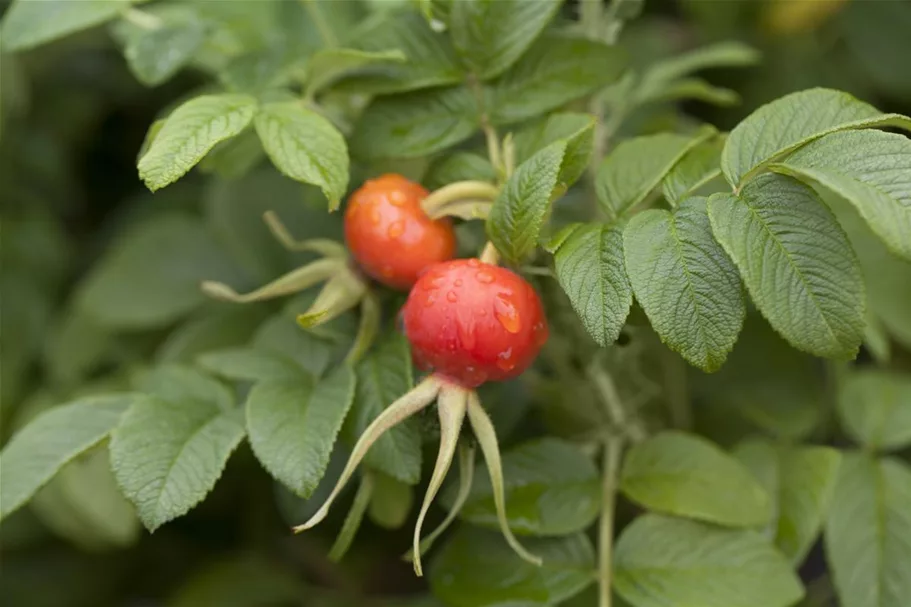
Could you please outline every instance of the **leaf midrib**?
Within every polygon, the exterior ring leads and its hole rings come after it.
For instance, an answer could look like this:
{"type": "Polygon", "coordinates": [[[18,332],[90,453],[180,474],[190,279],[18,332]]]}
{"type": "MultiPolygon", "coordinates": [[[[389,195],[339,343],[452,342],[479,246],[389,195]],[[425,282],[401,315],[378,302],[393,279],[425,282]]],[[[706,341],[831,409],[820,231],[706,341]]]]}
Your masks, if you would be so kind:
{"type": "Polygon", "coordinates": [[[219,409],[214,412],[214,414],[207,418],[196,428],[187,437],[182,443],[177,453],[168,465],[168,468],[157,494],[155,501],[155,513],[158,518],[162,515],[161,503],[162,497],[165,493],[164,489],[170,481],[172,473],[177,463],[181,458],[190,442],[202,433],[208,426],[219,418],[223,417],[227,417],[227,413],[219,409]]]}
{"type": "Polygon", "coordinates": [[[794,261],[790,253],[777,236],[769,227],[765,220],[761,217],[753,206],[744,198],[738,197],[760,224],[761,226],[784,255],[787,260],[789,265],[797,275],[809,298],[812,302],[814,307],[821,318],[828,334],[833,339],[835,343],[841,346],[841,341],[837,338],[819,304],[815,295],[809,287],[806,279],[803,273],[794,263],[794,261]]]}

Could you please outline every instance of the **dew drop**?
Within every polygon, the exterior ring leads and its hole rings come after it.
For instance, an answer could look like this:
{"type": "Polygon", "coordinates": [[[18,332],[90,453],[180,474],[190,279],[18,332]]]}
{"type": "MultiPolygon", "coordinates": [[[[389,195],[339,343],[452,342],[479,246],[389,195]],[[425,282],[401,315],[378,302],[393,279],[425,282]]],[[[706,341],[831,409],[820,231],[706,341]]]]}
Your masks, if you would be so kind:
{"type": "Polygon", "coordinates": [[[385,264],[381,267],[380,271],[381,273],[384,277],[388,278],[392,276],[394,272],[392,266],[388,265],[389,264],[385,264]]]}
{"type": "Polygon", "coordinates": [[[477,281],[483,284],[490,284],[494,282],[494,276],[490,272],[483,270],[479,270],[475,276],[477,281]]]}
{"type": "Polygon", "coordinates": [[[371,223],[375,226],[379,225],[381,221],[381,214],[378,208],[375,207],[370,210],[370,219],[371,223]]]}
{"type": "Polygon", "coordinates": [[[405,230],[405,226],[403,221],[399,220],[392,222],[387,231],[388,238],[398,238],[403,234],[405,230]]]}
{"type": "Polygon", "coordinates": [[[497,366],[501,369],[505,371],[510,371],[515,368],[516,364],[512,358],[512,348],[510,348],[503,352],[498,355],[497,366]]]}
{"type": "Polygon", "coordinates": [[[448,302],[454,303],[458,301],[458,295],[453,291],[449,291],[446,297],[448,302]]]}
{"type": "Polygon", "coordinates": [[[407,201],[407,197],[406,193],[400,190],[393,190],[388,196],[389,201],[393,206],[400,207],[407,201]]]}
{"type": "Polygon", "coordinates": [[[510,302],[504,294],[499,294],[496,299],[494,309],[495,316],[506,331],[513,334],[517,334],[521,329],[522,324],[515,306],[510,302]]]}
{"type": "Polygon", "coordinates": [[[468,265],[469,267],[476,268],[480,266],[480,263],[478,259],[473,258],[468,260],[468,265]]]}
{"type": "Polygon", "coordinates": [[[463,281],[461,278],[457,278],[453,283],[455,287],[460,287],[463,285],[463,281]]]}
{"type": "Polygon", "coordinates": [[[429,295],[424,302],[424,306],[429,308],[433,306],[436,300],[434,296],[433,295],[429,295]]]}

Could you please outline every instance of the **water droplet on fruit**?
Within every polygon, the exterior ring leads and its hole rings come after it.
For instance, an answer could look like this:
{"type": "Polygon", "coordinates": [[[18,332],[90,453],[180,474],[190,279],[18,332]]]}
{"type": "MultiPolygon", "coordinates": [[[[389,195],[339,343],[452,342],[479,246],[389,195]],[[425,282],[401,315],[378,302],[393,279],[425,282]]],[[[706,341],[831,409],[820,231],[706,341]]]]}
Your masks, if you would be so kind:
{"type": "Polygon", "coordinates": [[[512,359],[512,348],[510,348],[503,352],[498,355],[497,366],[501,369],[505,371],[510,371],[515,368],[516,364],[512,359]]]}
{"type": "Polygon", "coordinates": [[[398,220],[389,225],[387,232],[388,238],[398,238],[403,234],[405,230],[405,226],[403,221],[398,220]]]}
{"type": "Polygon", "coordinates": [[[400,190],[394,190],[388,194],[389,202],[394,206],[399,207],[403,205],[407,200],[407,195],[400,190]]]}
{"type": "Polygon", "coordinates": [[[384,264],[381,268],[381,273],[384,277],[388,278],[392,276],[394,272],[392,267],[388,264],[384,264]]]}
{"type": "Polygon", "coordinates": [[[370,222],[375,226],[379,225],[381,221],[381,214],[378,208],[373,207],[370,211],[370,222]]]}
{"type": "Polygon", "coordinates": [[[434,296],[433,295],[429,295],[426,299],[424,303],[425,308],[426,307],[432,307],[436,300],[434,296]]]}
{"type": "Polygon", "coordinates": [[[476,268],[480,266],[480,263],[478,259],[473,258],[468,260],[468,265],[469,267],[476,268]]]}
{"type": "Polygon", "coordinates": [[[457,278],[453,283],[455,287],[460,287],[463,285],[463,281],[461,278],[457,278]]]}
{"type": "Polygon", "coordinates": [[[522,324],[517,311],[515,307],[505,294],[500,293],[495,300],[494,312],[497,319],[508,333],[517,334],[521,329],[522,324]]]}
{"type": "Polygon", "coordinates": [[[449,291],[446,297],[448,302],[454,303],[458,301],[458,295],[453,291],[449,291]]]}
{"type": "Polygon", "coordinates": [[[490,272],[483,270],[479,270],[475,276],[477,281],[483,284],[490,284],[494,282],[494,276],[490,272]]]}

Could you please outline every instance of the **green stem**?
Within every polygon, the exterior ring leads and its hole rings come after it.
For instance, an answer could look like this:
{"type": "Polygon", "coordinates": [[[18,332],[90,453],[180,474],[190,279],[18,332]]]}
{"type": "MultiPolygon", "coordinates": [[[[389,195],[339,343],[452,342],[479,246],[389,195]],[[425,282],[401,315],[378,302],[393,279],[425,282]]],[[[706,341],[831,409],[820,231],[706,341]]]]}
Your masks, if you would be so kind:
{"type": "Polygon", "coordinates": [[[365,473],[362,478],[352,505],[335,542],[329,552],[328,557],[331,561],[336,562],[340,561],[349,549],[358,530],[368,507],[372,496],[374,483],[373,478],[369,473],[365,473]]]}
{"type": "Polygon", "coordinates": [[[612,378],[608,372],[599,366],[591,366],[588,373],[598,392],[602,403],[605,407],[608,418],[617,430],[628,437],[633,443],[640,442],[646,438],[646,433],[639,422],[634,419],[628,419],[621,399],[612,378]]]}
{"type": "Polygon", "coordinates": [[[623,440],[618,437],[607,442],[604,447],[603,454],[602,485],[602,502],[599,529],[599,607],[611,607],[612,557],[612,552],[614,529],[614,516],[619,469],[623,446],[623,440]]]}
{"type": "Polygon", "coordinates": [[[338,40],[334,32],[325,17],[322,11],[318,5],[318,0],[301,0],[304,6],[317,28],[326,46],[331,47],[338,47],[338,40]]]}

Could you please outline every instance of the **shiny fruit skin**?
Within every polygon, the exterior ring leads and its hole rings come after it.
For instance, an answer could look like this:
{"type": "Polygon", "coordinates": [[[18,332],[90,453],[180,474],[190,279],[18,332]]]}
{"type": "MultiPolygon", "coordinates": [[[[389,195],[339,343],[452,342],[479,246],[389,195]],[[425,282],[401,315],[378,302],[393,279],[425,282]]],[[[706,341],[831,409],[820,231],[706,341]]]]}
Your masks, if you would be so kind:
{"type": "Polygon", "coordinates": [[[451,222],[447,219],[432,221],[422,210],[420,203],[429,194],[422,186],[396,174],[388,174],[368,181],[350,197],[346,210],[344,224],[347,245],[355,260],[364,272],[381,283],[396,289],[407,290],[413,285],[422,271],[432,264],[451,259],[455,253],[456,241],[451,222]]]}
{"type": "Polygon", "coordinates": [[[466,388],[474,388],[488,381],[499,381],[516,377],[531,365],[548,337],[548,326],[540,298],[532,286],[518,275],[502,267],[483,263],[476,259],[459,259],[431,266],[419,279],[410,292],[402,314],[405,334],[411,344],[413,356],[417,365],[466,388]]]}

